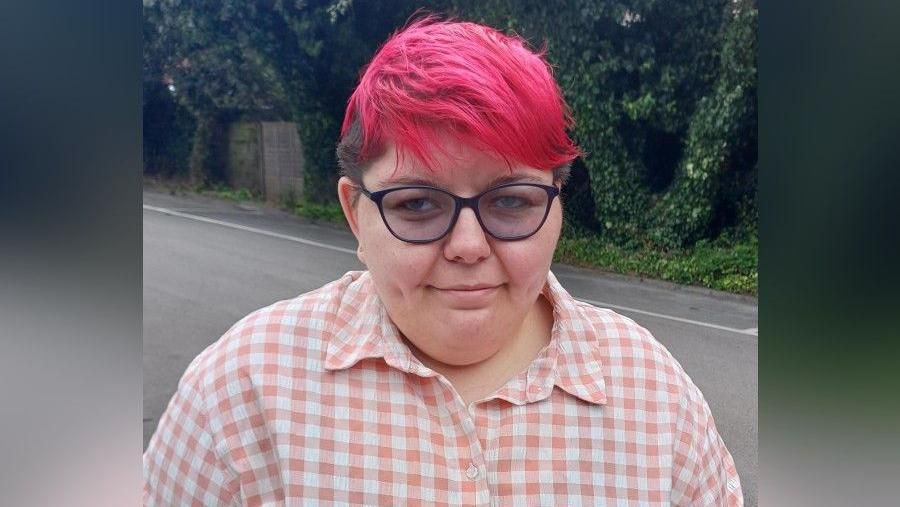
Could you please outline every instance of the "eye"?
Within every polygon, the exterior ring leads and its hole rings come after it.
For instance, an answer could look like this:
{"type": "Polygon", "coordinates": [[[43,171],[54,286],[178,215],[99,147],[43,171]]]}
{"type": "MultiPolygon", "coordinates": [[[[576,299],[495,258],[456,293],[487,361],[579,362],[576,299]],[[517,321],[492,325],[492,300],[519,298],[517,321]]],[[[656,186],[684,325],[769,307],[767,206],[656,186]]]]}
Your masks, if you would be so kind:
{"type": "Polygon", "coordinates": [[[418,198],[416,199],[408,199],[398,203],[396,207],[405,211],[413,211],[422,212],[434,210],[438,207],[432,200],[424,198],[418,198]]]}
{"type": "Polygon", "coordinates": [[[508,195],[498,197],[492,201],[492,205],[499,208],[510,209],[514,209],[523,207],[528,205],[527,200],[521,197],[508,195]]]}

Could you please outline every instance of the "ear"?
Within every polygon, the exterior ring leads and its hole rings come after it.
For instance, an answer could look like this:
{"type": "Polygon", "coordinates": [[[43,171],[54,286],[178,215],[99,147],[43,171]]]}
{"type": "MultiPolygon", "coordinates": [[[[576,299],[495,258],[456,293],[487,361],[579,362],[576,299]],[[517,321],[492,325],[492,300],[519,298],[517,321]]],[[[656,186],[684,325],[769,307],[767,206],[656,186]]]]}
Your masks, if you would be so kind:
{"type": "Polygon", "coordinates": [[[337,187],[338,197],[345,217],[355,237],[359,240],[359,229],[357,211],[357,207],[358,203],[354,204],[354,201],[360,192],[357,186],[347,177],[341,177],[338,182],[337,187]]]}
{"type": "Polygon", "coordinates": [[[358,216],[358,211],[360,192],[357,186],[348,177],[341,177],[338,182],[337,189],[338,197],[346,220],[358,242],[357,255],[361,263],[365,264],[363,253],[363,247],[360,240],[358,216]]]}

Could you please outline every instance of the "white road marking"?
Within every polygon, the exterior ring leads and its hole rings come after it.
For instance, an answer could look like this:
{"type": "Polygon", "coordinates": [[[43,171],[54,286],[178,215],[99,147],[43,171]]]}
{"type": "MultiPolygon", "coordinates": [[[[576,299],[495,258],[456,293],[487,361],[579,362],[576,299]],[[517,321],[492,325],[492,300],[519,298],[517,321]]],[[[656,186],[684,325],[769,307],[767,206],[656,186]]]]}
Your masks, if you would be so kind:
{"type": "Polygon", "coordinates": [[[675,321],[734,333],[755,336],[757,337],[756,328],[746,329],[740,329],[674,316],[613,304],[584,298],[576,297],[578,300],[589,303],[596,306],[606,308],[611,308],[623,311],[641,314],[653,317],[675,321]]]}
{"type": "MultiPolygon", "coordinates": [[[[254,233],[316,247],[349,254],[356,255],[356,250],[349,249],[257,228],[246,226],[173,210],[144,204],[143,209],[169,215],[254,233]]],[[[575,298],[597,306],[625,311],[709,328],[745,335],[758,336],[757,328],[740,329],[664,314],[583,298],[575,298]]]]}
{"type": "Polygon", "coordinates": [[[356,255],[356,250],[349,249],[314,241],[247,226],[218,220],[192,214],[185,213],[169,209],[147,205],[143,205],[143,209],[158,212],[164,214],[222,226],[272,237],[286,240],[294,242],[349,254],[356,255]]]}

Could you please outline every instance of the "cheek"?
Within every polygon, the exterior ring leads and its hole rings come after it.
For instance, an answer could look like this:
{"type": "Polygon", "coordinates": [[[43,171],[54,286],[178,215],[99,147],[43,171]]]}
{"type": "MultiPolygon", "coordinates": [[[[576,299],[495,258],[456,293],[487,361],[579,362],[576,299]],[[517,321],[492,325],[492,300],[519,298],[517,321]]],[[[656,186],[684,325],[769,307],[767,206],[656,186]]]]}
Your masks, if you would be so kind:
{"type": "Polygon", "coordinates": [[[525,241],[512,243],[503,246],[502,250],[497,253],[502,256],[502,261],[510,278],[510,282],[524,290],[531,291],[540,290],[543,286],[551,263],[559,232],[559,226],[558,222],[553,224],[547,222],[540,232],[525,241]]]}
{"type": "Polygon", "coordinates": [[[380,216],[376,216],[378,221],[360,220],[360,241],[366,266],[380,288],[390,288],[391,294],[383,294],[386,297],[408,296],[410,291],[416,288],[427,278],[437,255],[433,246],[408,244],[395,239],[381,221],[380,216]]]}
{"type": "Polygon", "coordinates": [[[547,273],[552,257],[553,249],[542,246],[539,250],[537,245],[530,245],[530,248],[514,249],[508,249],[503,256],[503,262],[510,277],[510,281],[518,285],[532,286],[536,283],[542,283],[547,273]]]}

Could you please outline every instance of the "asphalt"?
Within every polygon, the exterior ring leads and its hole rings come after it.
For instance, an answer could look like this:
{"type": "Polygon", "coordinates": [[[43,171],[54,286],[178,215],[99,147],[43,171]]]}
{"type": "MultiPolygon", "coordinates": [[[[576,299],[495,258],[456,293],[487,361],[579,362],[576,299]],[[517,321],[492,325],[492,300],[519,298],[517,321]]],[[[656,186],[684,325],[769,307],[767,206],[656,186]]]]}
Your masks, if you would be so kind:
{"type": "MultiPolygon", "coordinates": [[[[312,290],[351,270],[363,268],[354,255],[356,241],[348,231],[329,224],[318,224],[257,203],[239,203],[189,194],[174,195],[165,190],[145,189],[143,221],[144,446],[151,436],[188,363],[239,319],[259,307],[312,290]]],[[[677,359],[706,396],[721,435],[736,461],[748,507],[756,505],[758,494],[758,373],[757,302],[752,298],[598,272],[555,264],[552,270],[573,296],[626,315],[648,329],[677,359]]]]}

